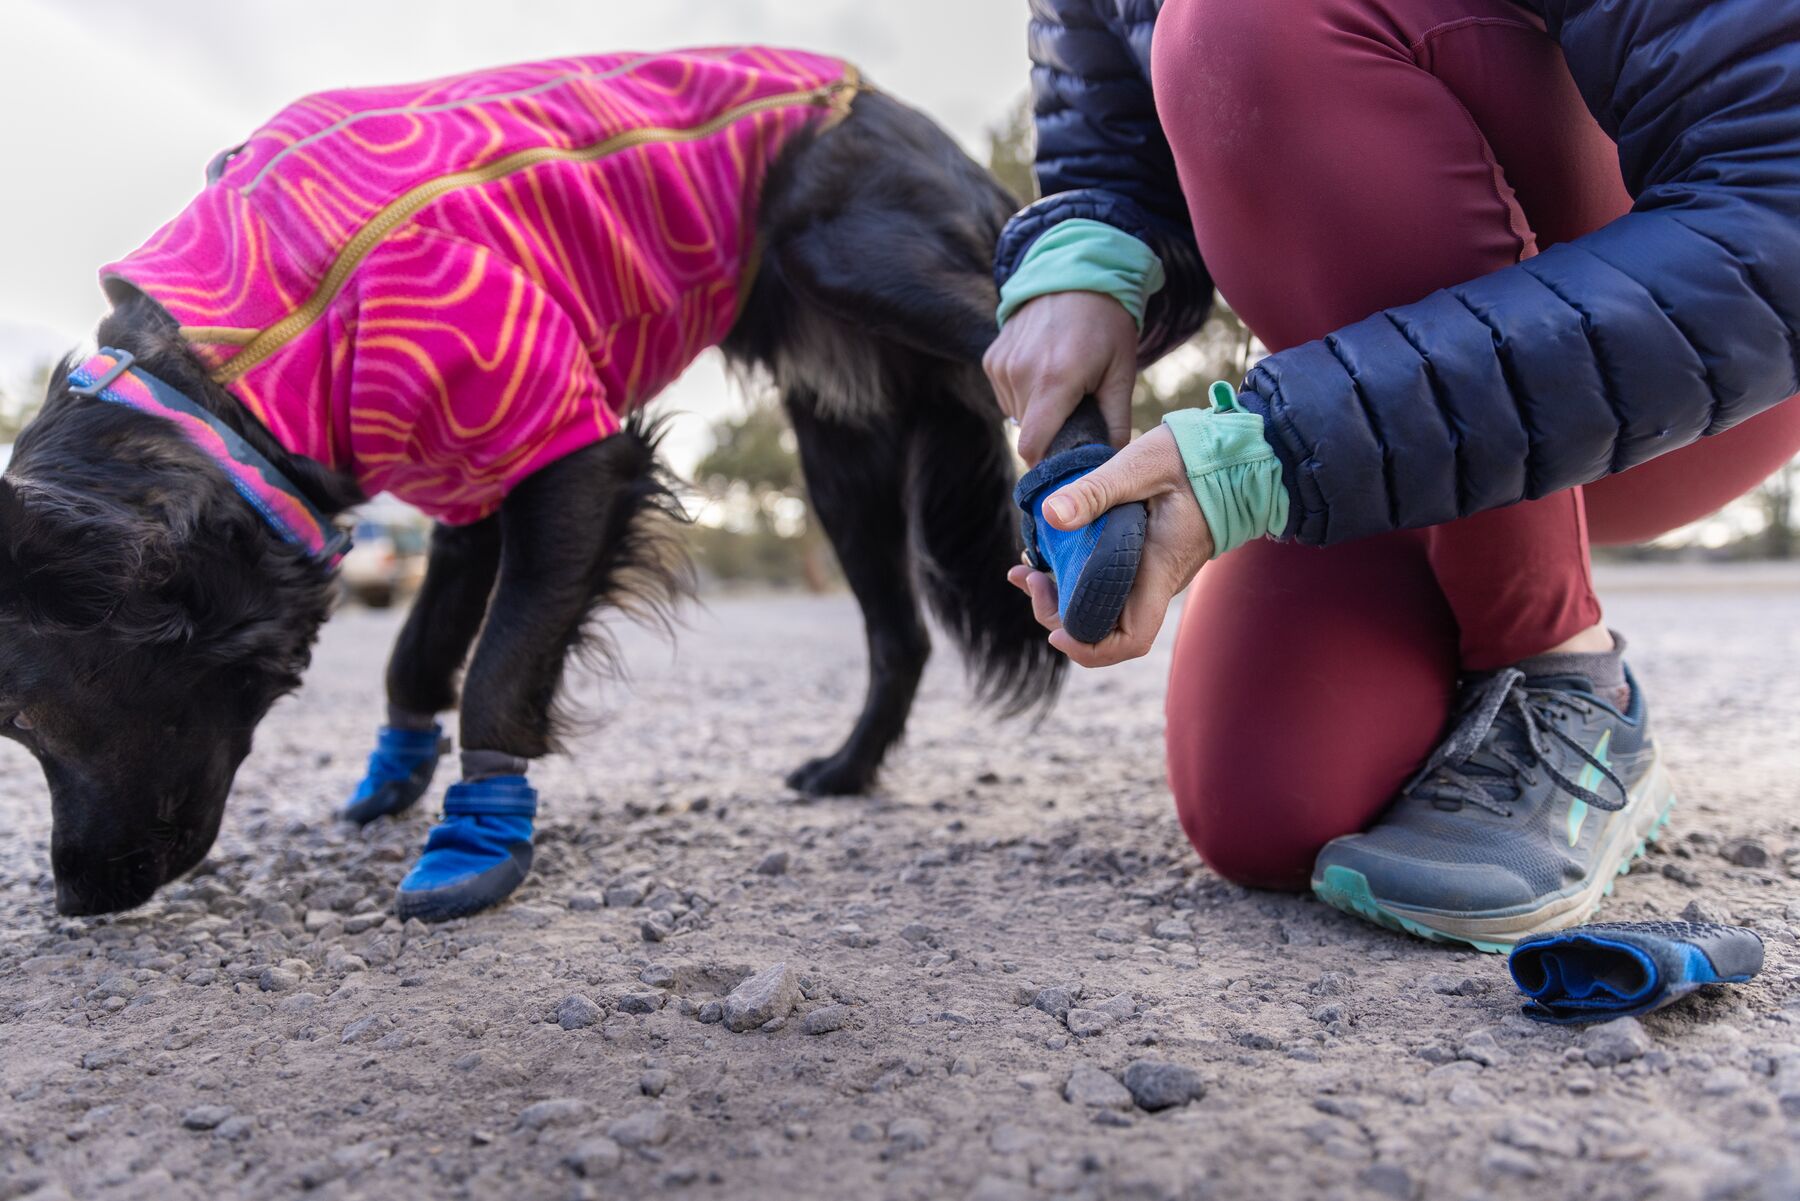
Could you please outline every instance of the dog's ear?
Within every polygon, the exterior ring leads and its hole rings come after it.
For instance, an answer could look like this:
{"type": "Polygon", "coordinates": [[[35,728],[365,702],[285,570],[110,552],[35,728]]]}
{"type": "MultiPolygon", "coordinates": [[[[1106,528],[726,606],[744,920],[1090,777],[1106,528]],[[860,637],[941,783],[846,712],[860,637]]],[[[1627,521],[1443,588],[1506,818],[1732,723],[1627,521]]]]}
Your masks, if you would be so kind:
{"type": "Polygon", "coordinates": [[[69,632],[104,632],[117,637],[157,643],[187,636],[192,627],[182,609],[163,598],[164,589],[180,567],[174,531],[145,515],[135,514],[100,499],[0,478],[0,606],[34,624],[69,632]]]}

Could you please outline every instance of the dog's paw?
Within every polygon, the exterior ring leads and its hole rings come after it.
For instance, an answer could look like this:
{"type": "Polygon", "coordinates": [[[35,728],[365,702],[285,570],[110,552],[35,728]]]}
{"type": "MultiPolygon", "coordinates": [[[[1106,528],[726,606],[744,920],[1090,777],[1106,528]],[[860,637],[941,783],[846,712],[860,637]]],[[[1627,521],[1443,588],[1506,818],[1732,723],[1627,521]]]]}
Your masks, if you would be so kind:
{"type": "Polygon", "coordinates": [[[813,759],[788,774],[785,780],[788,787],[809,796],[836,796],[859,795],[866,792],[873,781],[876,772],[873,768],[846,758],[840,754],[813,759]]]}

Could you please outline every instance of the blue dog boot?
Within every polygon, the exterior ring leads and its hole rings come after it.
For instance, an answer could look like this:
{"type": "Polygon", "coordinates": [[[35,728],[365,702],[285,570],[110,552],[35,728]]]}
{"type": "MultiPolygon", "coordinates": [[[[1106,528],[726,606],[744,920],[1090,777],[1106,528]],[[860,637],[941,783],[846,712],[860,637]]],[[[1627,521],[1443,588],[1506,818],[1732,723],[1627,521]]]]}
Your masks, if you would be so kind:
{"type": "Polygon", "coordinates": [[[538,795],[523,776],[502,776],[453,784],[446,797],[442,818],[429,834],[424,853],[398,887],[395,912],[402,920],[415,917],[425,921],[442,921],[483,910],[505,898],[525,879],[532,861],[532,835],[538,795]]]}
{"type": "Polygon", "coordinates": [[[1070,636],[1083,643],[1098,643],[1114,630],[1137,575],[1145,538],[1148,510],[1140,501],[1117,506],[1086,527],[1075,531],[1060,531],[1043,517],[1042,504],[1053,492],[1097,468],[1115,453],[1109,445],[1083,445],[1046,458],[1019,480],[1013,499],[1021,511],[1021,530],[1028,564],[1053,575],[1057,583],[1060,621],[1070,636]]]}
{"type": "Polygon", "coordinates": [[[370,755],[366,774],[342,813],[344,819],[363,825],[382,816],[398,814],[410,808],[429,787],[440,757],[450,747],[441,727],[435,724],[428,730],[408,730],[385,725],[379,730],[376,749],[370,755]]]}
{"type": "Polygon", "coordinates": [[[1596,923],[1532,937],[1517,943],[1508,964],[1517,986],[1529,999],[1522,1010],[1528,1018],[1556,1024],[1598,1022],[1657,1010],[1708,984],[1745,983],[1763,968],[1763,945],[1759,936],[1747,929],[1719,924],[1672,922],[1596,923]]]}

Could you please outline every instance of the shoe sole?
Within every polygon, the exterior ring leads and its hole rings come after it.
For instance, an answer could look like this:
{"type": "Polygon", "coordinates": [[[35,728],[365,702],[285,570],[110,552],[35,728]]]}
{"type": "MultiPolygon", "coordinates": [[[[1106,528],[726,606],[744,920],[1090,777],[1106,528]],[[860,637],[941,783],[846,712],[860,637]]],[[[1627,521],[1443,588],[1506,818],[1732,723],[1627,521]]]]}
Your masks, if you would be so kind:
{"type": "Polygon", "coordinates": [[[1077,576],[1061,620],[1065,630],[1080,643],[1097,643],[1114,631],[1133,585],[1140,565],[1147,526],[1147,508],[1142,502],[1131,502],[1108,510],[1105,526],[1077,576]]]}
{"type": "Polygon", "coordinates": [[[1616,865],[1599,871],[1582,887],[1525,912],[1452,913],[1384,903],[1376,898],[1364,873],[1342,865],[1330,865],[1311,883],[1314,892],[1324,903],[1383,927],[1431,941],[1464,944],[1486,953],[1506,953],[1523,938],[1587,922],[1614,890],[1617,877],[1625,874],[1661,835],[1676,802],[1672,782],[1659,756],[1634,790],[1628,808],[1642,809],[1634,820],[1618,825],[1600,862],[1616,865]]]}

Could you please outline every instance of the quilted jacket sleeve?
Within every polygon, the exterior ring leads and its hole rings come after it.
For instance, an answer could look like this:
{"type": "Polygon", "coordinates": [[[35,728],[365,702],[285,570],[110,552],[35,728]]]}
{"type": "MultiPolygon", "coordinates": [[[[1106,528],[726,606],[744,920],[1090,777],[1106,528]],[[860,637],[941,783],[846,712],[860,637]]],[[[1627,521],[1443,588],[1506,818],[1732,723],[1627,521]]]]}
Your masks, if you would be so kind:
{"type": "Polygon", "coordinates": [[[1148,301],[1140,344],[1140,359],[1147,364],[1195,334],[1210,311],[1213,289],[1196,247],[1170,149],[1157,118],[1147,65],[1158,0],[1032,0],[1029,40],[1037,138],[1036,172],[1043,198],[1016,215],[1004,231],[996,253],[996,281],[1004,285],[1036,238],[1061,221],[1083,217],[1115,226],[1145,242],[1162,261],[1167,284],[1148,301]]]}
{"type": "Polygon", "coordinates": [[[1433,524],[1595,480],[1731,427],[1800,391],[1800,4],[1790,0],[1531,0],[1560,44],[1588,105],[1617,144],[1634,209],[1615,223],[1514,266],[1265,359],[1247,377],[1241,403],[1264,416],[1291,495],[1288,537],[1325,545],[1395,529],[1433,524]]]}

